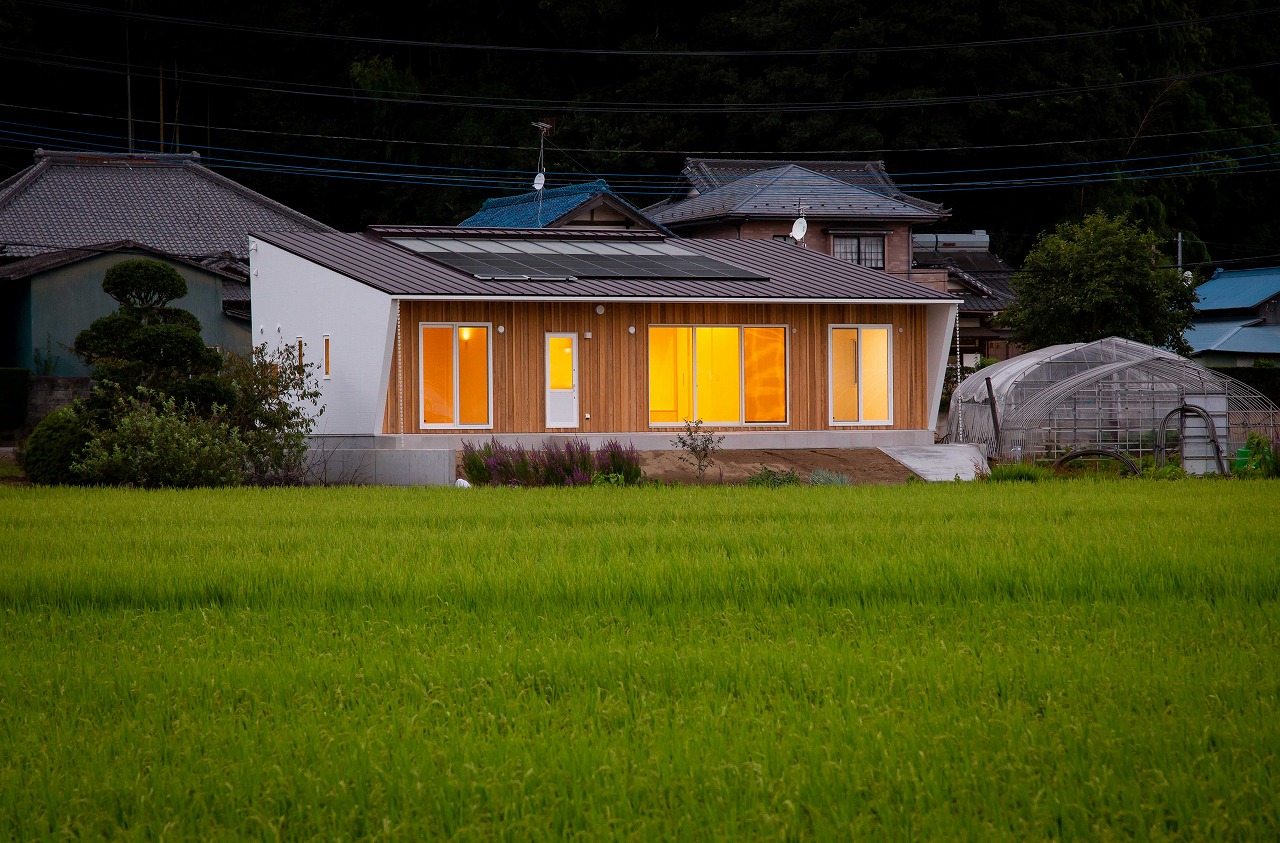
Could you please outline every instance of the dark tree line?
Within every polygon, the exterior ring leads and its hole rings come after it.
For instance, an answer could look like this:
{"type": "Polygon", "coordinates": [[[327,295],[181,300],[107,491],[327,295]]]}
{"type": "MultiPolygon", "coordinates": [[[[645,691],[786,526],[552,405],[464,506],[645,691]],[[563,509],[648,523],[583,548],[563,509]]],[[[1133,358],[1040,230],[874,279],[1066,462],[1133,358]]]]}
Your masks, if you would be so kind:
{"type": "Polygon", "coordinates": [[[1017,261],[1041,231],[1094,210],[1127,214],[1167,239],[1186,231],[1189,259],[1235,260],[1280,253],[1276,214],[1278,123],[1280,16],[1255,0],[1113,4],[1027,0],[951,0],[920,6],[808,0],[644,4],[586,0],[512,4],[193,1],[180,7],[151,0],[112,0],[94,5],[160,17],[127,19],[21,0],[0,0],[0,54],[8,80],[5,115],[0,178],[27,165],[32,148],[59,144],[118,150],[127,144],[125,63],[130,64],[136,148],[158,149],[163,115],[165,149],[197,150],[225,174],[341,229],[375,223],[452,223],[473,212],[484,198],[520,190],[537,160],[534,121],[555,122],[546,157],[552,185],[569,180],[555,171],[601,174],[640,206],[658,200],[689,154],[882,159],[908,190],[954,209],[948,229],[986,228],[1003,254],[1017,261]],[[744,55],[620,55],[544,50],[735,51],[744,55]],[[386,43],[391,40],[533,48],[520,52],[386,43]],[[271,32],[183,25],[166,16],[267,29],[271,32]],[[779,56],[759,52],[815,49],[853,51],[779,56]],[[384,41],[307,38],[297,32],[354,36],[384,41]],[[413,183],[407,173],[436,174],[436,183],[413,183]]]}

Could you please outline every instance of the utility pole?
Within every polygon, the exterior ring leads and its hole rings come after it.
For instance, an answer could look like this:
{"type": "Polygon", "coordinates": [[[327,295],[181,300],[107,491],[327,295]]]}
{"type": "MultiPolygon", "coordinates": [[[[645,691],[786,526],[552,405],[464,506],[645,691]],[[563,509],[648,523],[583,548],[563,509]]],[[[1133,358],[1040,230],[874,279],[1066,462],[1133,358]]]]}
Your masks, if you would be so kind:
{"type": "Polygon", "coordinates": [[[1183,270],[1183,236],[1181,231],[1177,231],[1177,268],[1180,276],[1183,270]]]}
{"type": "Polygon", "coordinates": [[[165,134],[164,119],[165,114],[164,107],[164,87],[163,64],[161,63],[159,67],[159,152],[163,154],[164,150],[164,138],[165,134]]]}

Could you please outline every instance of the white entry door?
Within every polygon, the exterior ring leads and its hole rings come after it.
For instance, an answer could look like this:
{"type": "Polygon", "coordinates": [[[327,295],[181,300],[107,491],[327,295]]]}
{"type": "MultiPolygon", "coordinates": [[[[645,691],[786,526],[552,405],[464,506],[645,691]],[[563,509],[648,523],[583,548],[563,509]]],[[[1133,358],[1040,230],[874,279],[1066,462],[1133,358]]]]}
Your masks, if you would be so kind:
{"type": "Polygon", "coordinates": [[[578,334],[574,333],[547,333],[546,338],[546,428],[579,428],[578,334]]]}

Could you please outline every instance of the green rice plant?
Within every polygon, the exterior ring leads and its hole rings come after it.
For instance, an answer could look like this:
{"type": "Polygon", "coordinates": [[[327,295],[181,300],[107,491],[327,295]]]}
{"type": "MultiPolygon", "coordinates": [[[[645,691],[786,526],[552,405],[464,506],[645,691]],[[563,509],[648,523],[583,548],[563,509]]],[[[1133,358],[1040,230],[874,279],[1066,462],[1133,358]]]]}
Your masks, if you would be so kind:
{"type": "Polygon", "coordinates": [[[1057,475],[1051,468],[1027,462],[997,463],[992,465],[988,473],[978,475],[979,479],[985,482],[1018,482],[1037,483],[1055,479],[1057,475]]]}
{"type": "Polygon", "coordinates": [[[271,488],[160,491],[0,486],[0,838],[333,839],[617,838],[638,839],[1270,839],[1277,827],[1274,762],[1280,742],[1280,628],[1275,624],[1280,578],[1271,550],[1280,485],[1257,483],[1146,484],[1100,479],[1069,483],[858,486],[778,494],[756,487],[504,489],[271,488]]]}
{"type": "Polygon", "coordinates": [[[851,481],[848,475],[823,469],[817,469],[810,473],[808,480],[809,485],[814,486],[846,486],[851,485],[851,481]]]}

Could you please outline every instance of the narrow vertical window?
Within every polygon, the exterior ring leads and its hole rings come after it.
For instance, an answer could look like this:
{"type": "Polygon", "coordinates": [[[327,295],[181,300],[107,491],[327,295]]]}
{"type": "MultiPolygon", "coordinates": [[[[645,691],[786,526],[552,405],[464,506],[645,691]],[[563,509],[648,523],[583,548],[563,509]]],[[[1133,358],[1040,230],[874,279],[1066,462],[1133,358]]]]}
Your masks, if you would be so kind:
{"type": "Polygon", "coordinates": [[[304,339],[300,336],[296,338],[296,347],[297,355],[296,364],[299,372],[305,371],[304,362],[304,339]]]}
{"type": "Polygon", "coordinates": [[[323,335],[323,376],[328,379],[331,375],[331,341],[329,335],[323,335]]]}

